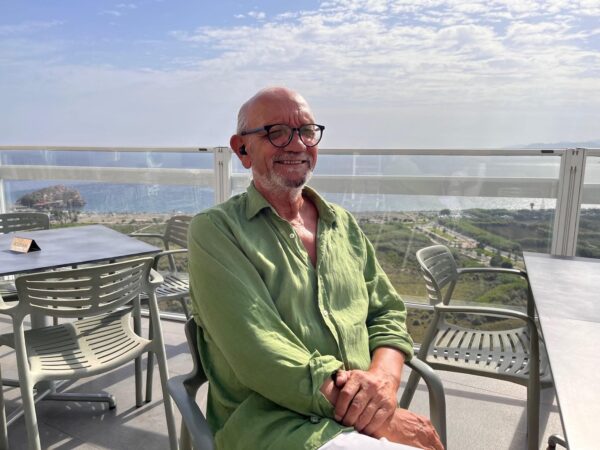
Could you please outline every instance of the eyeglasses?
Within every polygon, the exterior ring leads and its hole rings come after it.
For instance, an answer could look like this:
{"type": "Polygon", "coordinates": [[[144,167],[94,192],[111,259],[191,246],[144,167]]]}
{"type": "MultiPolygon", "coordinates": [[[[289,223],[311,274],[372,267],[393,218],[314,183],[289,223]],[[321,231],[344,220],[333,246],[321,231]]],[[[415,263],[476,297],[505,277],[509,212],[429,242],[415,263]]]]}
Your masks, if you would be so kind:
{"type": "Polygon", "coordinates": [[[272,145],[279,148],[283,148],[290,144],[293,138],[294,132],[297,131],[300,139],[306,147],[314,147],[319,143],[322,137],[322,133],[325,128],[324,126],[315,124],[306,124],[296,128],[294,128],[284,124],[272,124],[246,131],[242,131],[241,134],[243,136],[256,133],[263,131],[267,133],[266,135],[272,145]]]}

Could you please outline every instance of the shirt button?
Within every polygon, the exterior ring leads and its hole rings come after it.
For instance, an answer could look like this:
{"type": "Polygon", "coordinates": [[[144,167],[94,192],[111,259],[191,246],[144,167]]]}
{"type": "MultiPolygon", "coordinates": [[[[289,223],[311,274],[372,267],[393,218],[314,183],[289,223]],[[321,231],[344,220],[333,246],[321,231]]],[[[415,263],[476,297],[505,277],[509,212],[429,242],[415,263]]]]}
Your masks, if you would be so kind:
{"type": "Polygon", "coordinates": [[[295,233],[290,233],[289,237],[292,239],[296,238],[295,237],[295,233]]]}
{"type": "Polygon", "coordinates": [[[318,424],[320,422],[321,418],[317,416],[311,416],[310,418],[310,422],[314,424],[318,424]]]}

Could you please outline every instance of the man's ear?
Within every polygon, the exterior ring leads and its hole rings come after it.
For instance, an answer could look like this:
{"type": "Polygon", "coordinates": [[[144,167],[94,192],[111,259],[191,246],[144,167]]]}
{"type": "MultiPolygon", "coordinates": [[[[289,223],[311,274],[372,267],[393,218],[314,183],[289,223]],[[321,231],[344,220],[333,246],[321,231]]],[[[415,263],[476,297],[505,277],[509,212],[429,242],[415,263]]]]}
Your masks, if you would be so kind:
{"type": "Polygon", "coordinates": [[[249,156],[242,138],[236,134],[231,137],[230,141],[230,145],[232,149],[236,154],[245,168],[248,169],[251,167],[251,157],[249,156]]]}

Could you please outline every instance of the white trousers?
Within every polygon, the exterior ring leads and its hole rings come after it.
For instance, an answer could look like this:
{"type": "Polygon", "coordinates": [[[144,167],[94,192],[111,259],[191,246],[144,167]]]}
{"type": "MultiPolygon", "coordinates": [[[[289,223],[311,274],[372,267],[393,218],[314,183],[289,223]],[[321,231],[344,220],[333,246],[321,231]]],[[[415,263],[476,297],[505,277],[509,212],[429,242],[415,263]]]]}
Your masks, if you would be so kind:
{"type": "Polygon", "coordinates": [[[355,431],[343,432],[324,445],[318,450],[415,450],[415,447],[391,442],[384,438],[377,439],[361,434],[355,431]]]}

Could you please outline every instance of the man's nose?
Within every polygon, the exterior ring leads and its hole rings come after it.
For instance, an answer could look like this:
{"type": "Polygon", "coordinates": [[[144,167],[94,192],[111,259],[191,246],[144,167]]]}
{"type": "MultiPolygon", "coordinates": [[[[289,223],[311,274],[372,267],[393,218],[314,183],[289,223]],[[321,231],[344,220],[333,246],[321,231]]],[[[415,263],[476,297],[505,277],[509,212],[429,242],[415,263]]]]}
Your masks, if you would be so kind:
{"type": "Polygon", "coordinates": [[[300,130],[296,129],[292,129],[292,138],[290,142],[284,149],[284,150],[289,151],[304,151],[306,150],[306,146],[302,141],[300,138],[300,130]]]}

